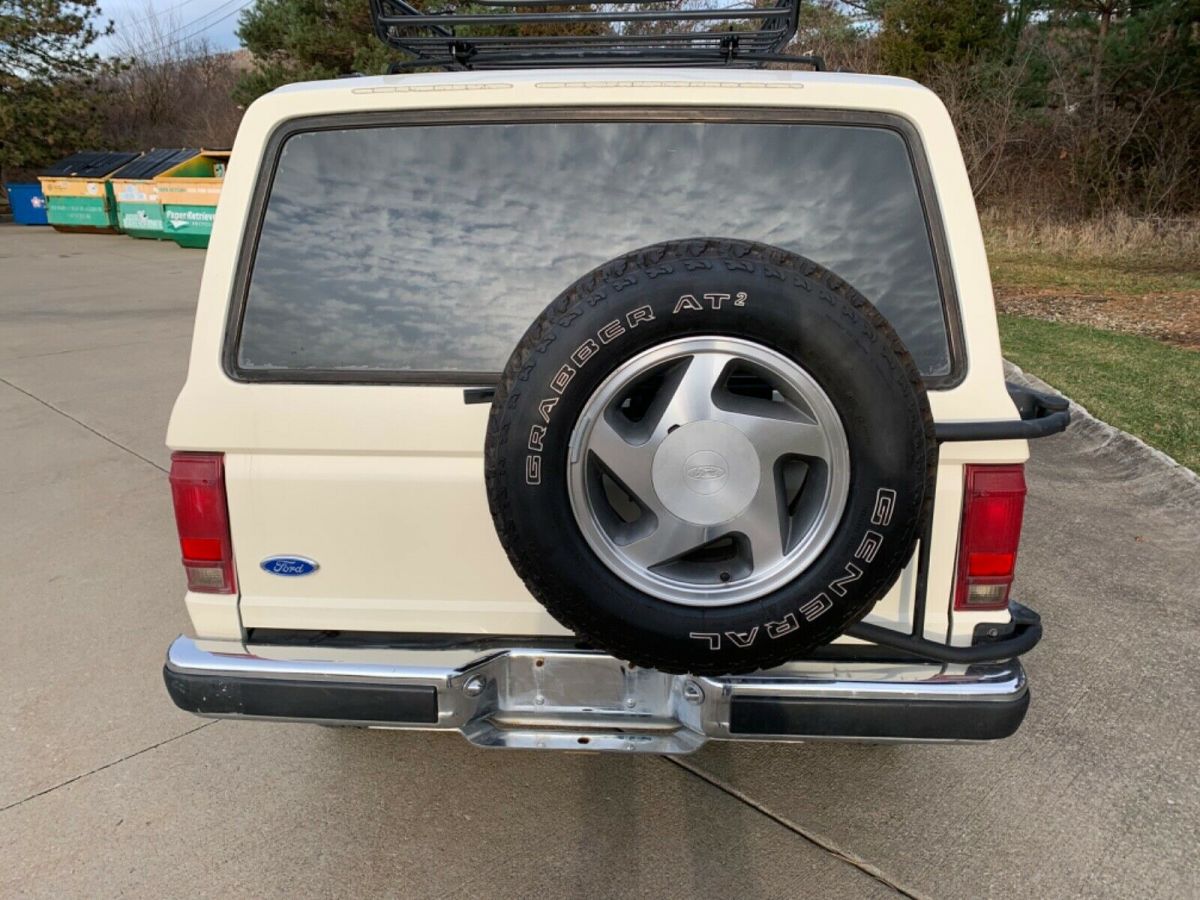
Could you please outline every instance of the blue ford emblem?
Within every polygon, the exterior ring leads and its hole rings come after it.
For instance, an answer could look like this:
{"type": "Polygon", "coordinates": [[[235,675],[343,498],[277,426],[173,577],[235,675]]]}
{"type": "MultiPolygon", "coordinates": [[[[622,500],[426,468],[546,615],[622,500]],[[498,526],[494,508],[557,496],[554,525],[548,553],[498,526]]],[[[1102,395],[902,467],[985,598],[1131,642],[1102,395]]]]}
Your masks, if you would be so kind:
{"type": "Polygon", "coordinates": [[[318,570],[319,566],[315,561],[303,557],[291,556],[275,556],[264,559],[260,564],[261,568],[268,573],[281,576],[292,577],[308,575],[318,570]]]}

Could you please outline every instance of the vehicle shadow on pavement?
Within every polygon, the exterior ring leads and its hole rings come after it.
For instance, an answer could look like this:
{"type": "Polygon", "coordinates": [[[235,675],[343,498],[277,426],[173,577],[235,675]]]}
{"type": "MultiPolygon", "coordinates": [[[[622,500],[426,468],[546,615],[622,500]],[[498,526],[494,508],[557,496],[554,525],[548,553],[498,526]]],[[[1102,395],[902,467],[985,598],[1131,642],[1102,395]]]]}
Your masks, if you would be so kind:
{"type": "MultiPolygon", "coordinates": [[[[395,811],[417,808],[450,826],[457,842],[472,844],[475,862],[487,858],[486,871],[464,869],[464,881],[438,879],[449,895],[476,896],[481,892],[532,896],[542,890],[553,896],[623,897],[640,896],[799,896],[859,897],[892,895],[874,880],[735,797],[661,756],[478,749],[456,735],[338,729],[310,736],[312,754],[356,788],[376,795],[371,802],[395,811]]],[[[353,826],[364,844],[383,839],[397,845],[414,839],[426,823],[402,814],[384,822],[354,816],[353,826]]],[[[420,843],[428,847],[435,836],[421,830],[420,843]]]]}

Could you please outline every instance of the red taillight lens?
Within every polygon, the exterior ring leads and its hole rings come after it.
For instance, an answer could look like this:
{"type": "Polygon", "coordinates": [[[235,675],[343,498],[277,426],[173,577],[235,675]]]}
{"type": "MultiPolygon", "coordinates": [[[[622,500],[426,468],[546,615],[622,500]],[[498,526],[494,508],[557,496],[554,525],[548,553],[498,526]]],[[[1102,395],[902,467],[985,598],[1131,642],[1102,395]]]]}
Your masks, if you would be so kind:
{"type": "Polygon", "coordinates": [[[236,586],[225,489],[223,475],[223,456],[218,453],[180,453],[172,454],[170,482],[183,562],[189,590],[210,593],[235,593],[236,586]]]}
{"type": "Polygon", "coordinates": [[[1013,577],[1022,523],[1026,488],[1022,466],[967,465],[966,469],[965,492],[954,605],[956,610],[997,610],[1007,607],[1013,577]]]}

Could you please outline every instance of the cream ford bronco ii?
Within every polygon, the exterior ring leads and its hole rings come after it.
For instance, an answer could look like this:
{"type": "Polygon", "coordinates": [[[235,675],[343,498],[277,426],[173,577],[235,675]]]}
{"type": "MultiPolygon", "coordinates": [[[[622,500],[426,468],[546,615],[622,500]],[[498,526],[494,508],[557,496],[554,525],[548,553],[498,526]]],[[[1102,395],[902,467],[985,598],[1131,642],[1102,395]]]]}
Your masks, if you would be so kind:
{"type": "Polygon", "coordinates": [[[188,375],[170,421],[171,479],[194,635],[172,643],[163,675],[174,703],[196,714],[394,728],[457,730],[479,746],[687,752],[713,739],[987,740],[1012,734],[1030,702],[1020,657],[1042,635],[1036,614],[1009,598],[1025,497],[1026,440],[1066,427],[1065,402],[1005,384],[986,258],[970,187],[951,121],[935,95],[910,81],[824,72],[818,59],[778,55],[795,30],[796,0],[765,10],[721,10],[661,12],[630,4],[522,12],[499,0],[463,15],[420,13],[399,0],[373,4],[379,36],[414,56],[408,67],[459,70],[290,85],[256,101],[241,124],[204,271],[188,375]],[[782,59],[817,71],[753,70],[782,59]]]}

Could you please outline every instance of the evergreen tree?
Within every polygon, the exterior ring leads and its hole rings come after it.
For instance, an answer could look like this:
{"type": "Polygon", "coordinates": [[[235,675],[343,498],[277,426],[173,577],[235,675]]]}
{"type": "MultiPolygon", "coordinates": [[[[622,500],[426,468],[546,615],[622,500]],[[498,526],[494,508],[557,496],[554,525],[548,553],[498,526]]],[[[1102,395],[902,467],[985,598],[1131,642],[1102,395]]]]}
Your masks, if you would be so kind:
{"type": "Polygon", "coordinates": [[[91,49],[97,39],[112,32],[111,23],[100,24],[97,0],[0,0],[0,169],[8,175],[35,170],[95,140],[97,128],[96,106],[100,99],[96,87],[96,77],[107,68],[103,60],[91,49]]]}
{"type": "Polygon", "coordinates": [[[937,67],[968,62],[996,51],[1002,46],[1005,30],[1006,3],[1002,0],[882,0],[875,5],[881,27],[879,39],[882,63],[890,73],[920,78],[937,67]]]}
{"type": "Polygon", "coordinates": [[[398,55],[387,49],[374,33],[369,5],[365,0],[259,0],[241,14],[237,34],[242,43],[254,55],[255,68],[241,79],[235,92],[235,99],[244,104],[281,85],[298,81],[326,79],[353,73],[381,74],[398,55]]]}

